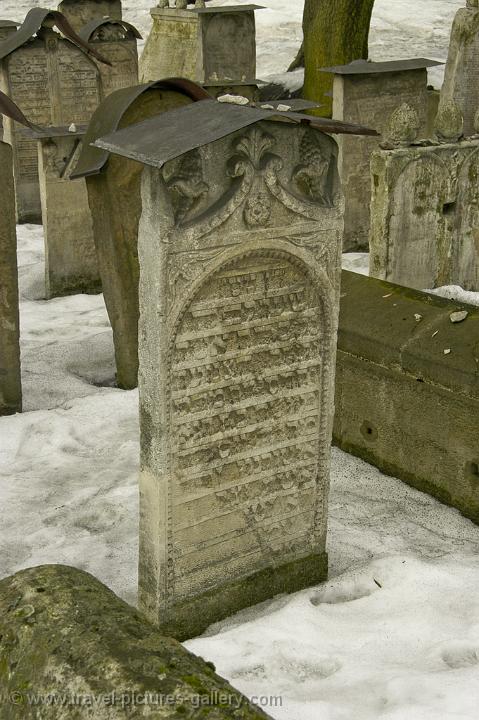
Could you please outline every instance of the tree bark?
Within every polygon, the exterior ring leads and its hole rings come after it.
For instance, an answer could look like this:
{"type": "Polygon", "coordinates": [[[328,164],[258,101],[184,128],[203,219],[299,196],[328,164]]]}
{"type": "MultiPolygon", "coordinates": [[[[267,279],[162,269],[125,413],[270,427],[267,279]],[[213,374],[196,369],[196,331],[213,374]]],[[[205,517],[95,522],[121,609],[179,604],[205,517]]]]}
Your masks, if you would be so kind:
{"type": "Polygon", "coordinates": [[[368,42],[370,23],[375,0],[305,0],[303,19],[305,74],[304,97],[323,104],[322,108],[318,111],[319,115],[330,116],[332,111],[332,98],[324,94],[332,91],[333,83],[333,75],[319,72],[319,68],[345,64],[357,59],[368,59],[368,42]]]}

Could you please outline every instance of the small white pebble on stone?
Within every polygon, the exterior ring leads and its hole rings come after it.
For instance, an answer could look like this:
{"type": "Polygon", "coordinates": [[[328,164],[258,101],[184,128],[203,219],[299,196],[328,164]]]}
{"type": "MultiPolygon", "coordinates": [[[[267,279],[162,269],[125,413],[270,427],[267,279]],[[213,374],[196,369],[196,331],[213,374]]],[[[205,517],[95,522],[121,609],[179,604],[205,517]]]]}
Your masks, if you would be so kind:
{"type": "Polygon", "coordinates": [[[452,313],[450,316],[450,321],[453,323],[459,323],[465,320],[468,316],[468,311],[459,311],[452,313]]]}
{"type": "Polygon", "coordinates": [[[277,108],[277,111],[282,112],[286,112],[291,110],[291,106],[286,105],[282,104],[278,104],[277,108]]]}
{"type": "Polygon", "coordinates": [[[383,299],[385,299],[390,297],[394,294],[392,293],[390,293],[381,297],[383,297],[383,299]]]}
{"type": "Polygon", "coordinates": [[[424,317],[420,314],[416,313],[414,315],[416,322],[420,322],[423,318],[424,317]]]}
{"type": "Polygon", "coordinates": [[[77,126],[73,123],[69,126],[68,131],[72,133],[76,133],[77,131],[77,126]]]}
{"type": "Polygon", "coordinates": [[[451,353],[451,349],[444,349],[444,355],[449,355],[451,353]]]}
{"type": "Polygon", "coordinates": [[[265,105],[261,105],[261,109],[263,109],[274,110],[274,106],[273,106],[269,104],[263,104],[265,105]]]}
{"type": "Polygon", "coordinates": [[[246,97],[238,95],[226,94],[217,98],[218,102],[223,103],[227,103],[239,105],[245,105],[249,104],[249,100],[246,97]]]}
{"type": "Polygon", "coordinates": [[[434,338],[439,332],[439,330],[437,330],[433,333],[432,338],[434,338]]]}

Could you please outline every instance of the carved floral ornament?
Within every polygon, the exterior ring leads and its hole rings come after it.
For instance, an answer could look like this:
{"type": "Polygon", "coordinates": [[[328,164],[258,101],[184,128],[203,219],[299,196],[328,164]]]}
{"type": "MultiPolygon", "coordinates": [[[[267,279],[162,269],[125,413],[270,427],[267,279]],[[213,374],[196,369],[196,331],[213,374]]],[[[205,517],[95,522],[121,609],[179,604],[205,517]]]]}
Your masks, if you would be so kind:
{"type": "Polygon", "coordinates": [[[271,219],[275,200],[294,213],[313,220],[317,219],[326,208],[333,208],[336,203],[336,165],[335,158],[319,134],[309,129],[305,130],[299,145],[299,163],[293,169],[289,182],[285,184],[279,177],[285,163],[277,151],[281,149],[278,139],[256,124],[240,137],[233,140],[233,152],[226,164],[226,175],[232,181],[220,199],[212,200],[205,209],[211,189],[205,180],[202,150],[196,149],[183,156],[177,171],[166,183],[171,193],[175,212],[175,223],[177,227],[196,229],[195,235],[199,236],[219,226],[244,202],[243,219],[248,229],[259,229],[267,226],[271,219]],[[202,208],[195,216],[195,210],[201,203],[202,208]]]}

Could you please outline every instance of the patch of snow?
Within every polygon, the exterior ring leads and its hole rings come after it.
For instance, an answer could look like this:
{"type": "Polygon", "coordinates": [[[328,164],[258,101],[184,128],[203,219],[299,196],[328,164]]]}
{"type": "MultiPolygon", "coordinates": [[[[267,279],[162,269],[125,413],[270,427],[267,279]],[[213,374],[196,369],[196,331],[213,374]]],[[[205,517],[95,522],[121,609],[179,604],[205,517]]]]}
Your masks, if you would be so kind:
{"type": "Polygon", "coordinates": [[[450,286],[445,286],[438,288],[425,290],[425,292],[438,295],[445,298],[458,301],[458,302],[476,306],[479,306],[479,292],[469,291],[465,290],[460,286],[452,285],[450,286]]]}
{"type": "Polygon", "coordinates": [[[365,275],[369,275],[369,253],[357,253],[349,252],[347,253],[343,253],[342,258],[342,269],[365,275]]]}

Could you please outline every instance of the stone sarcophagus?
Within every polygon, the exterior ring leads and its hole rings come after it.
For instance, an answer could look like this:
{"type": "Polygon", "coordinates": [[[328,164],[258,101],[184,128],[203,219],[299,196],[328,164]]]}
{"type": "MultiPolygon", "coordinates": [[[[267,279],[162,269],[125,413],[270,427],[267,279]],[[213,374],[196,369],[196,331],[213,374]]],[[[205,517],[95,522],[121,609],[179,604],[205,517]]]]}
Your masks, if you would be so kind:
{"type": "Polygon", "coordinates": [[[142,38],[137,29],[128,22],[108,18],[100,18],[92,21],[82,28],[79,35],[84,41],[99,51],[102,57],[110,61],[110,65],[97,61],[97,66],[100,74],[102,89],[102,98],[106,97],[116,90],[138,84],[138,60],[137,41],[142,38]]]}
{"type": "Polygon", "coordinates": [[[100,19],[109,18],[113,20],[122,20],[122,5],[121,0],[62,0],[57,9],[64,14],[73,28],[78,32],[86,25],[92,21],[100,19]]]}
{"type": "MultiPolygon", "coordinates": [[[[280,592],[296,590],[324,579],[327,573],[326,522],[343,216],[343,203],[338,179],[336,141],[311,125],[312,117],[203,101],[162,115],[97,141],[102,148],[145,163],[142,186],[143,209],[139,231],[140,279],[140,389],[142,456],[141,466],[140,603],[142,610],[168,633],[183,638],[202,632],[210,623],[280,592]]],[[[333,124],[317,119],[318,127],[331,130],[333,124]]]]}
{"type": "Polygon", "coordinates": [[[138,235],[138,225],[141,212],[140,182],[143,167],[140,163],[110,154],[90,145],[100,136],[201,98],[210,97],[200,87],[188,81],[169,82],[165,81],[137,86],[116,91],[104,100],[93,116],[84,139],[82,152],[71,178],[75,180],[86,178],[89,205],[93,224],[93,232],[105,302],[113,331],[118,385],[123,388],[130,389],[137,386],[138,364],[138,283],[139,272],[137,247],[138,235]]]}
{"type": "MultiPolygon", "coordinates": [[[[72,30],[60,13],[35,8],[29,12],[20,29],[0,44],[0,88],[18,104],[35,124],[42,126],[68,126],[72,123],[87,123],[101,100],[101,85],[99,71],[89,54],[101,60],[101,56],[87,46],[72,30]],[[61,30],[62,36],[52,28],[56,24],[61,30]],[[73,43],[65,34],[74,39],[73,43]]],[[[13,146],[17,215],[20,222],[41,222],[41,206],[38,171],[37,149],[35,140],[21,135],[11,119],[5,119],[5,139],[13,146]]]]}

